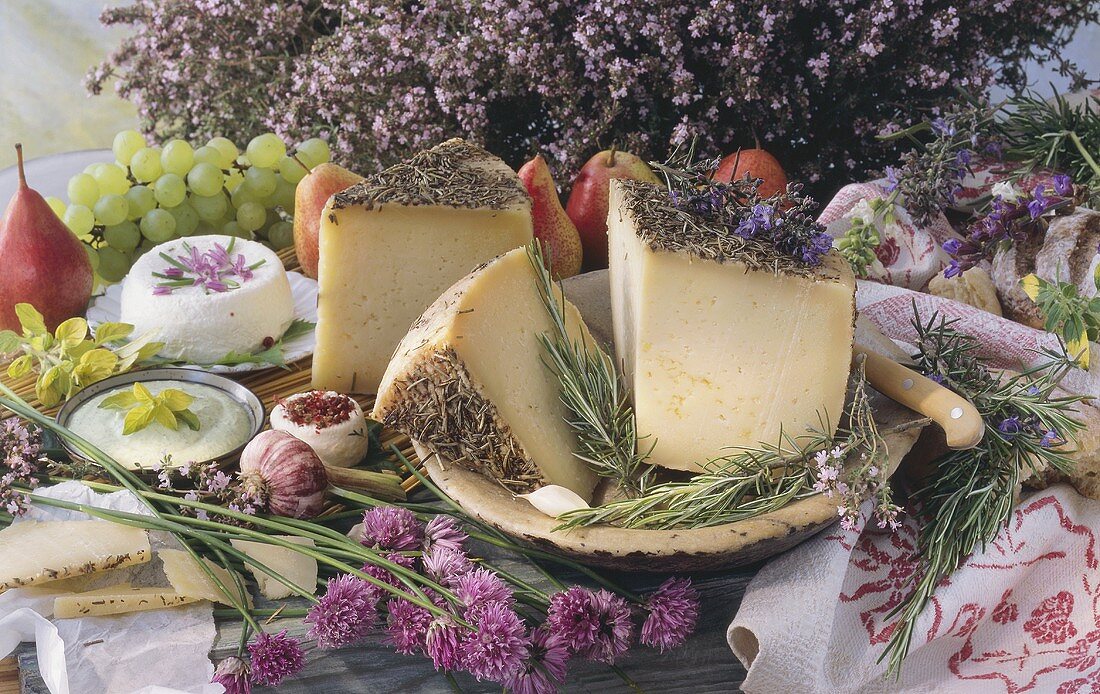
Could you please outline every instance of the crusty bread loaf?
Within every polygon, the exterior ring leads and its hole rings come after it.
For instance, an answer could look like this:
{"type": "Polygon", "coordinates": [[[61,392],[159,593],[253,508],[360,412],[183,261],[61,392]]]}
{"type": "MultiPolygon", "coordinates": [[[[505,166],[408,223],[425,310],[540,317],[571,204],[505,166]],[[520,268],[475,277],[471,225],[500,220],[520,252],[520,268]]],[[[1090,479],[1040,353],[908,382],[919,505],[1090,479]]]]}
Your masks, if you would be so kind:
{"type": "Polygon", "coordinates": [[[1057,217],[1052,220],[1044,237],[1018,241],[995,255],[992,265],[992,277],[1004,314],[1013,320],[1035,328],[1042,328],[1043,322],[1041,312],[1020,288],[1020,278],[1032,273],[1047,281],[1070,282],[1077,285],[1080,295],[1090,297],[1095,296],[1097,292],[1093,275],[1100,258],[1097,247],[1100,242],[1100,213],[1078,208],[1073,214],[1057,217]]]}

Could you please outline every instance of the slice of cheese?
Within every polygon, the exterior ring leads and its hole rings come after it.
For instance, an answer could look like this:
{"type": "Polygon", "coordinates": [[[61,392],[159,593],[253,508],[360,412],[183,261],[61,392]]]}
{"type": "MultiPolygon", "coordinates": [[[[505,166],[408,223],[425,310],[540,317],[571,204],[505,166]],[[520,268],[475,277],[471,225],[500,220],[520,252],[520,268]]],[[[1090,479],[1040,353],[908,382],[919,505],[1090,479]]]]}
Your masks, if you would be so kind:
{"type": "Polygon", "coordinates": [[[669,468],[699,471],[701,463],[730,452],[729,447],[779,443],[781,433],[800,437],[826,417],[834,429],[844,405],[853,337],[855,280],[847,264],[831,251],[818,268],[805,266],[758,241],[751,248],[712,229],[687,230],[682,217],[667,212],[667,205],[654,203],[668,193],[657,185],[613,180],[610,196],[609,231],[612,309],[617,355],[632,386],[639,438],[645,447],[655,444],[650,461],[669,468]]]}
{"type": "MultiPolygon", "coordinates": [[[[578,445],[559,397],[559,380],[544,363],[539,336],[554,330],[537,289],[536,274],[525,248],[518,248],[484,265],[451,287],[423,315],[400,344],[386,372],[372,416],[442,454],[447,459],[483,472],[514,491],[528,491],[548,482],[564,486],[590,500],[596,476],[572,454],[578,445]]],[[[584,335],[591,349],[597,349],[574,305],[565,304],[566,329],[575,340],[584,335]]]]}
{"type": "MultiPolygon", "coordinates": [[[[316,559],[287,548],[261,542],[232,539],[231,544],[234,548],[257,561],[297,586],[311,593],[317,591],[318,565],[316,559]]],[[[293,595],[291,589],[268,573],[250,564],[246,565],[256,581],[263,596],[269,599],[282,599],[293,595]]],[[[277,536],[285,541],[304,546],[315,547],[313,539],[295,536],[277,536]]]]}
{"type": "Polygon", "coordinates": [[[317,341],[312,370],[313,388],[344,392],[375,393],[391,356],[412,323],[442,292],[480,264],[504,252],[524,245],[532,239],[531,201],[518,177],[504,162],[482,149],[456,138],[415,156],[408,162],[394,166],[332,197],[323,212],[320,226],[318,278],[319,286],[317,341]]]}
{"type": "Polygon", "coordinates": [[[82,593],[58,596],[54,601],[54,616],[58,618],[76,618],[81,617],[114,615],[161,609],[197,602],[200,598],[180,595],[170,588],[160,587],[134,587],[127,584],[123,584],[82,593]]]}
{"type": "Polygon", "coordinates": [[[26,521],[14,524],[0,532],[0,592],[11,588],[30,585],[147,562],[151,559],[150,543],[146,532],[138,528],[97,520],[82,521],[26,521]]]}
{"type": "Polygon", "coordinates": [[[238,601],[252,606],[251,596],[240,588],[231,572],[207,559],[202,560],[229,592],[224,592],[212,578],[204,571],[190,554],[183,550],[161,549],[156,555],[161,559],[166,577],[177,594],[197,599],[203,599],[227,605],[233,605],[230,595],[235,595],[238,601]]]}

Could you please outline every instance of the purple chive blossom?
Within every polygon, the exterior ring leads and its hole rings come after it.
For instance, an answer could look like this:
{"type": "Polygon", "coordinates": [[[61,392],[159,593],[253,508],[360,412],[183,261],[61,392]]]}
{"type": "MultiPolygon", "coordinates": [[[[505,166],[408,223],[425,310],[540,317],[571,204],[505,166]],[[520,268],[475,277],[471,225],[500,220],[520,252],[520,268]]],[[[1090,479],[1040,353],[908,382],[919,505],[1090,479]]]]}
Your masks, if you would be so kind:
{"type": "Polygon", "coordinates": [[[371,508],[364,515],[364,524],[362,544],[369,547],[399,551],[415,550],[420,548],[424,529],[412,512],[407,509],[389,506],[371,508]]]}
{"type": "Polygon", "coordinates": [[[226,292],[240,285],[234,277],[243,282],[254,278],[253,268],[242,253],[232,257],[227,249],[216,242],[214,248],[204,252],[185,243],[185,254],[175,256],[171,265],[155,274],[167,280],[158,284],[153,291],[156,295],[172,294],[175,283],[182,279],[190,279],[193,286],[200,286],[209,292],[226,292]]]}
{"type": "Polygon", "coordinates": [[[155,286],[152,291],[153,295],[160,296],[172,294],[172,288],[165,286],[155,286]]]}
{"type": "Polygon", "coordinates": [[[592,592],[578,586],[574,586],[551,596],[547,619],[547,626],[551,632],[561,637],[573,653],[579,651],[591,645],[595,640],[600,628],[600,619],[592,592]]]}
{"type": "Polygon", "coordinates": [[[1057,174],[1053,176],[1052,182],[1055,192],[1061,196],[1070,196],[1073,192],[1073,187],[1071,177],[1065,174],[1057,174]]]}
{"type": "Polygon", "coordinates": [[[251,694],[252,687],[249,675],[249,667],[242,659],[235,657],[230,657],[221,661],[217,666],[211,682],[222,685],[226,694],[251,694]]]}
{"type": "Polygon", "coordinates": [[[462,666],[462,651],[460,647],[461,634],[459,626],[450,618],[434,616],[427,630],[425,638],[425,653],[432,660],[436,670],[452,671],[458,669],[462,666]]]}
{"type": "Polygon", "coordinates": [[[464,552],[464,544],[468,537],[465,533],[460,530],[454,519],[448,516],[439,515],[431,519],[425,527],[423,548],[426,553],[438,548],[448,549],[457,552],[464,552]]]}
{"type": "Polygon", "coordinates": [[[363,639],[373,626],[377,618],[377,599],[373,593],[371,583],[350,574],[344,574],[329,580],[325,595],[312,607],[304,621],[311,625],[307,636],[316,640],[319,648],[332,649],[351,645],[363,639]]]}
{"type": "Polygon", "coordinates": [[[657,648],[662,652],[680,646],[695,630],[699,615],[699,597],[690,580],[685,578],[669,578],[649,597],[645,604],[645,608],[649,613],[643,624],[640,634],[640,642],[646,645],[657,648]]]}
{"type": "Polygon", "coordinates": [[[998,425],[998,431],[1010,438],[1018,434],[1023,430],[1024,426],[1019,417],[1014,415],[1006,418],[998,425]]]}
{"type": "Polygon", "coordinates": [[[578,655],[587,659],[612,665],[617,657],[624,653],[629,649],[633,634],[633,626],[629,604],[622,598],[606,590],[602,589],[592,596],[599,622],[595,638],[592,644],[580,651],[578,655]]]}
{"type": "Polygon", "coordinates": [[[263,686],[276,687],[287,677],[295,675],[304,668],[304,655],[299,643],[296,639],[289,637],[285,629],[277,634],[260,633],[248,646],[251,657],[251,674],[253,682],[263,686]]]}
{"type": "Polygon", "coordinates": [[[411,602],[401,599],[393,599],[388,604],[388,612],[385,642],[394,647],[397,652],[406,655],[411,655],[424,652],[426,648],[426,636],[433,619],[432,613],[428,610],[411,602]]]}
{"type": "Polygon", "coordinates": [[[570,652],[563,637],[550,631],[542,626],[533,632],[528,650],[528,656],[520,668],[503,682],[506,689],[514,694],[554,694],[565,680],[567,672],[566,667],[570,652]]]}
{"type": "Polygon", "coordinates": [[[455,594],[465,607],[467,616],[473,616],[476,620],[476,615],[489,604],[496,603],[510,604],[513,600],[512,591],[501,578],[489,570],[478,568],[458,577],[454,591],[455,594]]]}
{"type": "Polygon", "coordinates": [[[466,633],[462,641],[463,668],[479,680],[487,680],[502,683],[521,669],[528,650],[525,625],[511,607],[502,602],[487,604],[478,614],[474,631],[466,633]]]}
{"type": "Polygon", "coordinates": [[[425,574],[437,582],[447,587],[454,588],[458,583],[461,577],[471,571],[473,566],[465,553],[438,546],[429,553],[424,555],[422,561],[425,574]]]}
{"type": "MultiPolygon", "coordinates": [[[[367,563],[362,566],[362,572],[382,582],[395,587],[401,587],[402,583],[396,575],[386,568],[373,564],[367,563]]],[[[415,559],[398,553],[389,553],[383,557],[391,562],[410,569],[415,566],[415,559]]],[[[370,584],[369,588],[373,598],[377,601],[389,596],[390,592],[374,584],[370,584]]]]}

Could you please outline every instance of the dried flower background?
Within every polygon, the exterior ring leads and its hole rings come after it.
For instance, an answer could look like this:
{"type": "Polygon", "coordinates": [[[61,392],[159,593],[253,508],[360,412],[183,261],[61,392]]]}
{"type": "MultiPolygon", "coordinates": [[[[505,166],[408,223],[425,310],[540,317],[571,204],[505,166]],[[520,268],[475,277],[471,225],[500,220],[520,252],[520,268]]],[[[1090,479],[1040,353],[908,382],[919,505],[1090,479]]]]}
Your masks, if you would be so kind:
{"type": "Polygon", "coordinates": [[[285,0],[140,0],[129,7],[107,9],[102,17],[108,25],[130,25],[131,37],[87,78],[92,92],[113,88],[138,107],[148,133],[202,139],[221,134],[244,142],[263,126],[288,138],[327,135],[340,162],[361,171],[377,170],[456,133],[471,137],[516,165],[536,147],[544,149],[564,180],[599,146],[613,144],[651,159],[697,135],[726,152],[760,141],[783,161],[794,178],[825,192],[894,162],[898,150],[875,135],[901,129],[963,89],[982,96],[992,83],[1023,87],[1023,62],[1032,57],[1055,59],[1078,23],[1096,21],[1100,8],[1088,0],[988,0],[949,4],[899,0],[883,3],[855,0],[816,3],[751,1],[735,6],[701,0],[609,3],[592,0],[496,0],[484,3],[426,0],[412,13],[404,3],[285,0]]]}

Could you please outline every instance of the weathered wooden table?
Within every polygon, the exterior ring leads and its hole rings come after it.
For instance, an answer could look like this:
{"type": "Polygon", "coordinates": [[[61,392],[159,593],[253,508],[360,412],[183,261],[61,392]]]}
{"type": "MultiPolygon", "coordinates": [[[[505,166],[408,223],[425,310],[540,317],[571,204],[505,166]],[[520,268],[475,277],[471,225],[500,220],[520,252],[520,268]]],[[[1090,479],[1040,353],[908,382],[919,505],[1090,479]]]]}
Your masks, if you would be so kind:
{"type": "MultiPolygon", "coordinates": [[[[664,654],[638,645],[618,664],[646,693],[689,692],[696,694],[736,692],[746,673],[728,647],[725,638],[726,628],[738,609],[745,587],[760,565],[691,576],[702,597],[701,619],[696,634],[681,648],[664,654]]],[[[454,692],[447,680],[435,672],[429,660],[420,656],[400,656],[374,638],[359,646],[326,652],[307,645],[307,667],[300,675],[278,687],[279,694],[318,694],[415,692],[454,692]]],[[[573,663],[563,692],[626,692],[632,689],[608,667],[590,663],[573,663]]],[[[17,653],[21,688],[14,688],[14,680],[0,663],[0,694],[47,694],[47,690],[39,677],[33,644],[23,644],[17,653]]],[[[547,589],[548,583],[531,566],[474,543],[474,552],[494,559],[497,564],[547,589]]],[[[215,660],[234,654],[240,637],[240,622],[232,620],[221,620],[213,656],[215,660]]],[[[628,588],[644,592],[661,583],[667,575],[627,575],[604,571],[604,575],[628,588]]],[[[466,676],[456,678],[464,692],[499,692],[501,687],[466,676]]],[[[282,619],[271,623],[271,627],[288,629],[292,635],[303,635],[306,630],[299,619],[282,619]]],[[[562,582],[581,582],[575,574],[548,567],[562,582]]],[[[257,607],[273,606],[260,600],[257,607]]]]}

